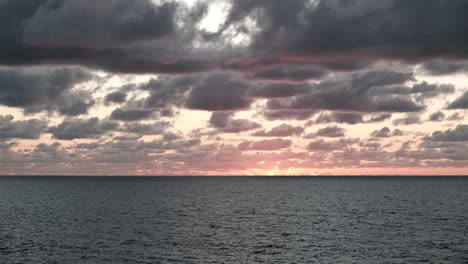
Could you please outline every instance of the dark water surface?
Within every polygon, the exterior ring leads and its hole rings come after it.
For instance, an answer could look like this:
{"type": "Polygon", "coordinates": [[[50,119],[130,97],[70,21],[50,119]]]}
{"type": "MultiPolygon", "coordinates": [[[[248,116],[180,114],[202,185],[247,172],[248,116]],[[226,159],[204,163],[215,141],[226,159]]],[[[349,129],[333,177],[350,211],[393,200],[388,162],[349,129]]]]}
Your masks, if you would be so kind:
{"type": "Polygon", "coordinates": [[[75,178],[0,177],[0,263],[220,263],[468,263],[468,178],[375,178],[239,178],[75,178]]]}

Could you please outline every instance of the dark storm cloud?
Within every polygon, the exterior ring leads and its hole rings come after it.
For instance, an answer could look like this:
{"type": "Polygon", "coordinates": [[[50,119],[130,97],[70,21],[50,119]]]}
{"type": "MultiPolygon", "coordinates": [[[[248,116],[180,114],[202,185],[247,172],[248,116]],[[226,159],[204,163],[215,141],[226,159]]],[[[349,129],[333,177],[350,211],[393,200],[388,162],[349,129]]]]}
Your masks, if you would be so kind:
{"type": "Polygon", "coordinates": [[[310,85],[306,84],[277,83],[273,83],[269,84],[265,84],[255,85],[249,88],[245,93],[245,97],[256,98],[273,98],[290,97],[310,93],[311,89],[310,85]]]}
{"type": "Polygon", "coordinates": [[[152,116],[154,112],[151,110],[142,110],[118,108],[113,111],[110,116],[110,119],[114,120],[125,121],[135,121],[148,119],[152,116]]]}
{"type": "Polygon", "coordinates": [[[346,130],[343,128],[335,126],[331,126],[323,128],[322,128],[317,131],[317,132],[310,134],[306,135],[304,138],[324,137],[335,138],[344,137],[345,135],[346,130]]]}
{"type": "Polygon", "coordinates": [[[444,131],[438,131],[434,132],[431,136],[426,137],[426,140],[432,141],[447,142],[459,142],[468,141],[468,125],[459,125],[453,129],[449,129],[444,131]]]}
{"type": "MultiPolygon", "coordinates": [[[[218,32],[210,33],[197,29],[196,25],[207,13],[209,3],[204,0],[191,9],[182,1],[162,1],[158,3],[148,0],[127,1],[119,0],[100,2],[85,0],[51,1],[41,0],[22,1],[5,0],[0,3],[0,40],[3,44],[0,53],[0,63],[4,65],[49,63],[78,64],[117,72],[150,73],[177,73],[200,72],[227,67],[234,54],[241,54],[247,61],[258,60],[266,61],[276,58],[277,75],[287,79],[300,80],[311,78],[320,78],[321,73],[283,70],[286,63],[317,63],[334,71],[362,69],[366,63],[375,59],[399,59],[413,62],[436,57],[466,57],[468,52],[466,47],[468,31],[465,26],[465,15],[468,5],[464,0],[441,1],[437,0],[390,0],[374,1],[364,0],[352,1],[264,0],[241,0],[231,1],[231,7],[224,23],[218,32]],[[231,37],[242,34],[252,37],[253,42],[246,48],[231,49],[231,37]],[[211,45],[221,47],[218,51],[211,52],[210,56],[206,56],[211,45]],[[199,41],[208,47],[203,50],[196,48],[199,41]],[[256,26],[247,25],[248,18],[254,19],[256,26]]],[[[268,72],[260,72],[258,76],[273,76],[268,72]]]]}
{"type": "Polygon", "coordinates": [[[251,102],[252,101],[244,97],[244,92],[248,89],[248,85],[238,81],[232,80],[230,75],[226,74],[217,74],[206,77],[203,81],[192,88],[186,102],[186,107],[190,109],[210,111],[224,111],[248,109],[250,106],[251,102]]]}
{"type": "Polygon", "coordinates": [[[278,66],[269,68],[257,70],[257,71],[253,73],[252,77],[256,79],[269,80],[279,80],[298,81],[296,82],[312,79],[320,79],[326,75],[326,71],[325,70],[315,66],[278,66]]]}
{"type": "Polygon", "coordinates": [[[300,127],[297,127],[286,124],[282,124],[282,125],[277,126],[268,131],[264,130],[258,131],[252,134],[252,136],[261,137],[288,137],[296,135],[296,136],[301,134],[304,132],[304,128],[300,127]]]}
{"type": "MultiPolygon", "coordinates": [[[[464,26],[466,22],[465,14],[468,9],[468,3],[463,0],[446,1],[434,0],[421,0],[409,1],[405,0],[383,1],[318,1],[315,5],[306,0],[289,1],[272,0],[268,1],[232,1],[233,6],[226,22],[231,25],[239,24],[248,15],[255,17],[262,26],[260,33],[256,35],[255,47],[267,47],[277,52],[332,58],[337,56],[360,57],[391,58],[407,60],[420,60],[426,58],[438,56],[466,56],[468,52],[466,46],[468,29],[464,26]],[[253,10],[261,10],[260,15],[255,16],[253,10]]],[[[223,30],[229,27],[225,26],[223,30]]]]}
{"type": "Polygon", "coordinates": [[[175,27],[174,20],[176,5],[172,3],[165,3],[157,6],[146,0],[127,1],[123,0],[115,0],[103,2],[98,2],[91,0],[69,0],[65,1],[46,2],[38,7],[34,14],[23,22],[24,33],[23,42],[39,45],[43,44],[61,47],[65,46],[96,47],[109,47],[131,43],[137,41],[159,38],[173,33],[175,27]],[[85,12],[86,16],[81,15],[85,12]]]}
{"type": "Polygon", "coordinates": [[[254,122],[244,119],[233,119],[233,112],[213,112],[209,121],[209,124],[213,127],[218,129],[218,131],[225,133],[238,133],[252,130],[260,128],[262,126],[258,123],[254,122]]]}
{"type": "Polygon", "coordinates": [[[272,140],[250,141],[246,141],[239,144],[238,149],[242,151],[272,151],[290,148],[292,144],[291,140],[277,139],[270,139],[272,140]]]}
{"type": "Polygon", "coordinates": [[[47,122],[43,120],[35,119],[23,120],[19,121],[15,121],[13,116],[9,115],[0,115],[0,140],[13,139],[13,138],[24,139],[38,139],[42,133],[46,131],[47,127],[47,122]]]}
{"type": "Polygon", "coordinates": [[[53,112],[55,111],[64,115],[75,116],[87,113],[89,108],[95,103],[90,94],[84,91],[70,91],[75,85],[91,80],[93,76],[87,72],[77,68],[47,69],[21,69],[16,68],[10,69],[0,70],[0,104],[12,107],[18,107],[23,109],[27,113],[35,113],[43,111],[53,112]]]}
{"type": "Polygon", "coordinates": [[[468,109],[468,91],[467,91],[460,97],[448,105],[448,109],[468,109]]]}
{"type": "Polygon", "coordinates": [[[23,1],[5,0],[0,3],[0,39],[3,47],[0,51],[0,64],[7,65],[64,64],[76,64],[104,69],[108,71],[124,73],[178,73],[199,72],[214,68],[216,64],[212,61],[180,58],[180,53],[194,40],[192,36],[193,27],[201,17],[196,15],[197,10],[187,10],[182,2],[165,1],[164,3],[156,4],[149,0],[128,1],[124,0],[114,0],[96,3],[90,0],[47,1],[41,0],[23,1]],[[183,30],[178,30],[177,22],[184,22],[183,30]]]}
{"type": "Polygon", "coordinates": [[[116,131],[119,127],[119,124],[115,122],[105,121],[101,121],[97,118],[92,118],[88,119],[68,119],[64,120],[61,124],[49,128],[48,132],[52,134],[54,139],[64,140],[68,140],[88,138],[98,138],[112,131],[116,131]]]}

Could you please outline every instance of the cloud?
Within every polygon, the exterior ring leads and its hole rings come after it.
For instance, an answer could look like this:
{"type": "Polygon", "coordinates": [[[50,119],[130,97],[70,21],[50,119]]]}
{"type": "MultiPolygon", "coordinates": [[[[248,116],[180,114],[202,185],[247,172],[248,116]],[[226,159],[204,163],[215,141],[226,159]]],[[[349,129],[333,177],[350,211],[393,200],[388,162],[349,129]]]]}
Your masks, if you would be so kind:
{"type": "Polygon", "coordinates": [[[424,63],[421,67],[424,72],[429,74],[432,75],[445,75],[452,74],[460,72],[464,72],[468,71],[468,62],[466,61],[456,61],[436,60],[432,60],[434,61],[429,61],[424,63]]]}
{"type": "Polygon", "coordinates": [[[238,149],[242,151],[272,151],[290,148],[292,144],[291,140],[277,139],[270,139],[272,140],[250,141],[245,141],[239,144],[238,149]]]}
{"type": "Polygon", "coordinates": [[[468,109],[468,91],[467,91],[460,97],[448,105],[448,109],[468,109]]]}
{"type": "Polygon", "coordinates": [[[305,81],[311,79],[320,79],[326,75],[326,71],[323,69],[316,66],[311,65],[301,66],[283,66],[277,66],[264,69],[257,70],[252,74],[252,78],[264,80],[269,80],[276,81],[280,80],[285,81],[297,81],[295,82],[305,81]]]}
{"type": "Polygon", "coordinates": [[[101,121],[97,118],[91,118],[89,119],[68,119],[64,120],[61,124],[49,128],[48,132],[52,134],[54,139],[65,140],[81,139],[90,138],[99,138],[109,132],[118,130],[119,124],[115,122],[105,121],[101,121]]]}
{"type": "Polygon", "coordinates": [[[321,110],[359,112],[414,112],[422,110],[423,106],[417,104],[410,98],[399,96],[378,96],[369,92],[371,88],[380,86],[400,84],[413,79],[413,74],[406,72],[382,71],[365,71],[367,72],[356,73],[336,76],[332,79],[325,80],[311,88],[311,92],[304,95],[296,96],[289,98],[275,99],[271,100],[267,105],[269,109],[291,109],[302,110],[306,109],[317,110],[321,110]]]}
{"type": "Polygon", "coordinates": [[[287,124],[284,124],[277,126],[268,131],[264,130],[258,131],[252,134],[252,136],[261,137],[288,137],[302,134],[305,130],[301,127],[295,127],[287,124]]]}
{"type": "Polygon", "coordinates": [[[389,127],[383,127],[382,129],[373,131],[371,134],[371,137],[378,138],[388,138],[396,136],[400,136],[404,135],[404,132],[398,129],[396,129],[392,132],[389,127]]]}
{"type": "Polygon", "coordinates": [[[73,64],[102,69],[107,71],[123,73],[180,73],[199,72],[214,68],[218,63],[213,61],[179,56],[182,50],[189,51],[196,38],[195,27],[198,21],[203,18],[199,3],[192,9],[187,9],[184,2],[166,1],[155,4],[152,0],[138,0],[131,3],[125,0],[115,0],[98,4],[90,0],[49,1],[45,0],[36,0],[20,3],[14,0],[6,0],[1,2],[0,37],[4,47],[0,52],[0,65],[73,64]],[[79,15],[86,12],[86,16],[79,15]]]}
{"type": "Polygon", "coordinates": [[[348,142],[342,140],[338,141],[326,141],[322,139],[318,139],[320,140],[315,140],[309,143],[310,144],[306,147],[310,151],[336,151],[338,150],[343,151],[348,149],[348,142]]]}
{"type": "Polygon", "coordinates": [[[431,136],[426,137],[425,139],[430,141],[449,142],[461,142],[468,141],[468,125],[457,125],[457,127],[453,129],[449,129],[444,131],[439,131],[433,132],[431,136]]]}
{"type": "Polygon", "coordinates": [[[310,93],[311,89],[310,85],[306,84],[277,83],[266,84],[256,85],[251,87],[245,92],[245,96],[251,98],[273,98],[290,97],[310,93]]]}
{"type": "Polygon", "coordinates": [[[324,137],[335,138],[344,137],[345,135],[346,130],[343,128],[335,126],[331,126],[323,128],[322,128],[317,131],[317,132],[310,134],[306,135],[304,138],[324,137]]]}
{"type": "Polygon", "coordinates": [[[151,110],[138,110],[118,108],[111,113],[110,118],[110,119],[114,120],[125,121],[136,121],[141,120],[148,119],[153,115],[153,111],[151,110]]]}
{"type": "MultiPolygon", "coordinates": [[[[238,59],[249,65],[255,63],[273,67],[272,71],[282,78],[300,80],[321,76],[320,71],[315,72],[296,65],[290,69],[288,63],[303,64],[312,63],[334,71],[362,69],[377,59],[417,62],[437,58],[463,58],[467,56],[464,11],[468,8],[464,0],[410,2],[403,0],[362,1],[320,0],[314,2],[303,0],[280,1],[276,0],[254,1],[230,1],[228,13],[218,32],[210,33],[198,27],[212,2],[200,1],[191,8],[183,1],[162,1],[138,0],[131,3],[125,0],[116,0],[98,4],[90,0],[51,1],[35,0],[20,3],[14,0],[6,0],[1,2],[0,37],[4,48],[0,52],[0,63],[5,65],[60,64],[75,64],[117,72],[150,73],[180,73],[203,72],[218,69],[229,69],[229,61],[238,59]],[[243,40],[240,44],[236,42],[241,36],[243,40]]],[[[269,78],[273,74],[266,69],[261,69],[257,75],[269,78]]]]}
{"type": "Polygon", "coordinates": [[[262,126],[258,123],[254,122],[244,119],[233,119],[233,112],[213,112],[209,121],[209,124],[213,127],[217,128],[219,132],[228,133],[239,133],[260,128],[262,126]]]}
{"type": "Polygon", "coordinates": [[[268,110],[261,112],[264,118],[270,121],[275,120],[306,120],[313,116],[316,112],[315,110],[268,110]]]}
{"type": "MultiPolygon", "coordinates": [[[[262,25],[253,45],[257,47],[265,47],[278,53],[307,57],[332,58],[340,57],[355,58],[363,57],[372,58],[388,58],[415,61],[433,57],[466,56],[466,32],[463,25],[465,21],[464,12],[468,9],[468,5],[464,0],[446,1],[408,1],[404,0],[372,1],[317,1],[314,5],[307,1],[290,1],[287,5],[280,1],[256,1],[249,3],[245,1],[232,1],[233,5],[227,20],[227,25],[241,24],[248,17],[255,19],[262,25]],[[257,12],[258,8],[264,12],[257,12]],[[420,11],[424,6],[424,12],[420,11]]],[[[221,29],[226,30],[230,27],[226,26],[221,29]]]]}
{"type": "Polygon", "coordinates": [[[203,81],[192,88],[186,102],[186,107],[190,109],[210,111],[228,111],[249,109],[251,102],[251,100],[244,98],[244,93],[248,88],[246,84],[231,79],[230,75],[226,74],[217,74],[206,77],[203,81]]]}
{"type": "Polygon", "coordinates": [[[374,95],[414,95],[417,102],[418,101],[424,101],[425,99],[432,98],[436,97],[442,94],[447,94],[454,93],[455,89],[454,85],[448,84],[430,84],[426,82],[423,82],[415,84],[411,87],[400,85],[395,85],[380,87],[375,87],[369,91],[374,95]]]}
{"type": "Polygon", "coordinates": [[[157,135],[162,134],[170,127],[170,123],[168,122],[163,122],[145,123],[131,122],[133,123],[128,123],[124,124],[121,130],[123,132],[132,133],[142,135],[157,135]]]}
{"type": "Polygon", "coordinates": [[[149,97],[145,98],[142,103],[145,108],[161,108],[168,107],[172,105],[179,106],[185,102],[186,98],[185,94],[192,86],[196,85],[200,85],[202,77],[189,76],[185,76],[181,76],[160,78],[156,79],[152,79],[138,87],[139,90],[147,91],[150,93],[149,97]]]}
{"type": "Polygon", "coordinates": [[[149,1],[139,0],[130,3],[124,0],[115,0],[100,4],[90,0],[69,0],[45,3],[39,6],[33,15],[23,22],[23,42],[33,45],[52,45],[58,47],[92,47],[99,48],[130,44],[137,41],[160,38],[173,33],[175,29],[174,18],[176,7],[175,3],[165,3],[156,6],[149,1]],[[86,16],[82,16],[82,12],[86,12],[86,16]]]}
{"type": "Polygon", "coordinates": [[[455,113],[445,119],[448,121],[457,121],[462,120],[465,118],[459,113],[455,113]]]}
{"type": "Polygon", "coordinates": [[[105,96],[104,100],[106,104],[115,103],[123,103],[125,102],[127,98],[127,94],[124,92],[119,91],[115,91],[110,93],[105,96]]]}
{"type": "Polygon", "coordinates": [[[84,91],[78,90],[70,90],[76,85],[91,80],[92,76],[89,72],[76,68],[46,69],[0,69],[0,104],[11,107],[23,108],[26,113],[36,113],[44,111],[53,112],[57,112],[64,115],[75,116],[87,113],[89,108],[95,103],[90,94],[84,91]]]}
{"type": "Polygon", "coordinates": [[[422,122],[419,115],[415,114],[409,114],[404,117],[399,119],[395,119],[393,122],[394,125],[406,125],[421,124],[422,122]]]}
{"type": "Polygon", "coordinates": [[[367,123],[376,123],[381,122],[385,120],[390,119],[392,116],[392,114],[388,113],[382,113],[380,114],[376,114],[371,116],[366,120],[363,122],[367,123]]]}
{"type": "Polygon", "coordinates": [[[445,114],[443,112],[439,111],[438,112],[432,113],[429,118],[429,121],[438,122],[440,122],[444,120],[445,118],[445,114]]]}
{"type": "Polygon", "coordinates": [[[11,115],[0,115],[0,140],[15,139],[13,138],[20,139],[38,139],[42,133],[46,131],[47,127],[47,123],[45,120],[33,119],[26,120],[14,121],[14,117],[11,115]]]}
{"type": "Polygon", "coordinates": [[[357,113],[338,112],[335,112],[331,113],[323,113],[318,116],[314,121],[308,122],[308,125],[314,124],[329,123],[344,123],[354,125],[354,124],[363,123],[363,119],[362,115],[357,113]]]}

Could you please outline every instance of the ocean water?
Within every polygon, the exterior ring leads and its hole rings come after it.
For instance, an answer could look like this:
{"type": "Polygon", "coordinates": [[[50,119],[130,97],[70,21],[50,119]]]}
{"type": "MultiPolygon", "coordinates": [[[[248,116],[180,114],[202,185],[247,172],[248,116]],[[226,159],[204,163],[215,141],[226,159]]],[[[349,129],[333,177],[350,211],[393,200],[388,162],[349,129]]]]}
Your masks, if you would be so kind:
{"type": "Polygon", "coordinates": [[[201,177],[107,178],[54,177],[40,178],[0,177],[0,263],[257,263],[468,263],[468,178],[429,177],[393,178],[388,177],[356,178],[286,178],[201,177]]]}

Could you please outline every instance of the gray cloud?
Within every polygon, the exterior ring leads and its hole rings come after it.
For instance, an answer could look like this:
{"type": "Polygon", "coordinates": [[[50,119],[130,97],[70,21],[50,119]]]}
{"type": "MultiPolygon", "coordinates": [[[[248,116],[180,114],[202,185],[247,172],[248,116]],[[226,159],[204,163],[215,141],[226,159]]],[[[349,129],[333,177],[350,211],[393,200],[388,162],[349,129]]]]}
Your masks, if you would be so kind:
{"type": "Polygon", "coordinates": [[[228,133],[238,133],[251,130],[260,128],[262,126],[258,123],[243,119],[233,119],[233,112],[213,112],[209,121],[209,124],[213,127],[217,128],[219,132],[228,133]]]}
{"type": "Polygon", "coordinates": [[[112,131],[116,131],[120,125],[115,122],[105,121],[101,121],[97,118],[91,118],[89,119],[67,119],[60,124],[49,128],[48,132],[52,134],[54,139],[64,140],[68,140],[88,138],[98,138],[112,131]]]}
{"type": "Polygon", "coordinates": [[[448,105],[448,109],[468,109],[468,91],[467,91],[460,97],[448,105]]]}
{"type": "Polygon", "coordinates": [[[310,124],[331,123],[344,123],[354,125],[354,124],[363,123],[363,117],[362,115],[357,113],[337,112],[332,112],[334,113],[327,113],[329,114],[324,113],[320,114],[315,120],[308,123],[310,126],[310,124]]]}
{"type": "Polygon", "coordinates": [[[400,136],[404,135],[404,132],[398,129],[396,129],[392,132],[389,127],[383,127],[382,129],[373,131],[371,134],[371,137],[378,138],[387,138],[395,136],[400,136]]]}
{"type": "Polygon", "coordinates": [[[310,85],[306,84],[277,83],[266,84],[256,85],[249,88],[245,93],[245,97],[258,98],[273,98],[290,97],[310,93],[311,89],[310,85]]]}
{"type": "Polygon", "coordinates": [[[176,77],[168,77],[164,78],[152,79],[139,87],[140,90],[149,91],[150,96],[144,99],[143,103],[144,107],[149,108],[162,108],[174,105],[181,106],[186,98],[184,95],[191,87],[196,85],[200,85],[201,77],[189,76],[178,76],[176,77]]]}
{"type": "Polygon", "coordinates": [[[313,116],[316,112],[315,110],[289,110],[284,109],[280,110],[268,110],[261,112],[263,114],[264,118],[271,121],[272,120],[306,120],[313,116]]]}
{"type": "Polygon", "coordinates": [[[149,1],[139,0],[130,2],[123,0],[115,0],[104,3],[100,3],[90,0],[69,0],[51,2],[40,5],[32,16],[24,21],[24,34],[23,38],[24,42],[34,45],[52,45],[60,47],[66,46],[73,47],[77,46],[102,48],[128,44],[137,41],[160,38],[174,32],[174,18],[176,5],[172,3],[166,3],[156,6],[149,1]],[[86,16],[82,16],[82,12],[86,12],[86,16]]]}
{"type": "Polygon", "coordinates": [[[468,62],[466,61],[456,61],[436,60],[432,60],[434,61],[429,61],[424,63],[422,66],[423,71],[431,75],[444,75],[456,73],[460,72],[464,72],[468,71],[468,62]]]}
{"type": "Polygon", "coordinates": [[[0,140],[13,139],[13,138],[22,139],[38,139],[42,133],[46,131],[47,127],[47,123],[45,120],[33,119],[17,121],[14,121],[14,117],[11,115],[0,115],[0,140]]]}
{"type": "Polygon", "coordinates": [[[244,98],[244,93],[248,88],[246,84],[237,81],[231,80],[231,76],[227,74],[217,74],[206,77],[203,81],[192,88],[186,102],[186,107],[190,109],[212,111],[225,111],[246,109],[250,107],[251,101],[248,99],[244,98]]]}
{"type": "Polygon", "coordinates": [[[429,98],[433,98],[438,96],[442,94],[447,94],[454,93],[455,89],[454,85],[448,84],[430,84],[426,82],[420,82],[422,83],[417,83],[410,87],[400,85],[394,86],[375,87],[369,91],[374,95],[414,95],[417,101],[422,101],[429,98]]]}
{"type": "Polygon", "coordinates": [[[281,80],[294,81],[298,82],[299,81],[303,81],[311,79],[320,79],[326,75],[326,71],[323,69],[316,66],[310,65],[304,66],[277,66],[269,68],[257,70],[257,71],[253,73],[252,77],[256,79],[269,80],[281,80]]]}
{"type": "Polygon", "coordinates": [[[304,138],[324,137],[335,138],[344,137],[345,135],[346,130],[343,128],[335,126],[331,126],[323,128],[322,128],[317,131],[317,132],[310,134],[306,135],[304,138]]]}
{"type": "Polygon", "coordinates": [[[419,115],[415,114],[409,114],[404,117],[399,119],[395,119],[393,122],[394,125],[406,125],[421,124],[422,122],[419,115]]]}
{"type": "Polygon", "coordinates": [[[449,129],[444,131],[438,131],[434,132],[431,136],[426,137],[426,140],[432,141],[447,142],[459,142],[468,141],[468,125],[459,125],[453,129],[449,129]]]}
{"type": "Polygon", "coordinates": [[[127,94],[124,92],[119,91],[115,91],[110,93],[105,96],[104,100],[106,104],[113,103],[123,103],[125,102],[127,98],[127,94]]]}
{"type": "Polygon", "coordinates": [[[455,113],[445,119],[448,121],[457,121],[462,120],[465,118],[459,113],[455,113]]]}
{"type": "Polygon", "coordinates": [[[277,126],[268,131],[264,130],[258,131],[252,134],[252,136],[261,137],[288,137],[302,134],[305,130],[301,127],[295,127],[287,124],[284,124],[277,126]]]}
{"type": "Polygon", "coordinates": [[[114,120],[125,121],[136,121],[141,120],[148,119],[153,115],[153,111],[152,110],[148,110],[130,109],[118,108],[113,111],[110,116],[110,119],[114,120]]]}
{"type": "Polygon", "coordinates": [[[368,123],[376,123],[381,122],[385,120],[390,119],[392,116],[392,114],[388,113],[380,113],[382,114],[377,114],[370,116],[371,117],[367,119],[363,122],[368,123]]]}
{"type": "Polygon", "coordinates": [[[362,73],[356,73],[349,75],[343,75],[342,79],[337,78],[326,80],[312,87],[311,92],[305,95],[297,96],[291,98],[275,99],[267,105],[271,109],[308,109],[321,110],[344,111],[371,112],[414,112],[422,110],[423,106],[417,104],[410,98],[399,96],[376,96],[369,92],[371,88],[380,86],[400,84],[413,79],[413,73],[388,71],[367,71],[362,73]]]}
{"type": "Polygon", "coordinates": [[[49,1],[45,0],[34,0],[21,3],[14,0],[4,0],[0,5],[0,25],[0,39],[4,45],[0,53],[0,64],[6,65],[75,64],[122,73],[176,73],[199,72],[214,68],[218,63],[211,61],[179,57],[182,50],[188,51],[195,38],[194,33],[196,23],[203,17],[199,7],[204,4],[197,4],[193,10],[189,10],[183,2],[167,1],[157,4],[149,0],[139,0],[130,2],[123,0],[115,0],[97,4],[90,0],[49,1]],[[84,11],[87,15],[81,16],[84,11]]]}
{"type": "Polygon", "coordinates": [[[443,112],[439,111],[438,112],[432,113],[429,118],[429,121],[438,122],[440,122],[444,120],[445,118],[445,114],[443,112]]]}
{"type": "Polygon", "coordinates": [[[306,0],[289,1],[287,6],[283,1],[269,0],[271,1],[233,1],[233,6],[226,22],[230,25],[242,22],[246,16],[254,17],[263,25],[254,45],[262,47],[266,46],[277,52],[307,56],[314,56],[332,58],[339,55],[353,57],[393,58],[413,61],[438,56],[466,56],[467,29],[462,26],[465,22],[464,12],[468,9],[468,4],[464,0],[446,1],[408,1],[404,0],[382,1],[377,2],[373,1],[318,1],[316,5],[311,5],[306,0]],[[261,15],[255,16],[253,11],[260,9],[264,11],[261,15]]]}
{"type": "Polygon", "coordinates": [[[171,124],[168,122],[163,122],[145,123],[131,122],[133,123],[128,123],[124,124],[121,130],[121,131],[129,133],[132,133],[142,135],[156,135],[163,134],[169,128],[171,124]]]}
{"type": "Polygon", "coordinates": [[[239,144],[238,149],[242,151],[272,151],[290,148],[292,144],[291,140],[277,139],[270,139],[272,140],[250,141],[246,141],[239,144]]]}
{"type": "Polygon", "coordinates": [[[318,139],[320,140],[315,140],[309,143],[307,147],[308,150],[313,151],[343,151],[348,149],[348,142],[342,140],[336,141],[326,141],[322,139],[318,139]]]}
{"type": "Polygon", "coordinates": [[[71,90],[75,85],[90,80],[93,76],[86,71],[76,68],[48,69],[15,69],[0,70],[0,104],[12,107],[18,107],[23,109],[27,113],[35,113],[43,111],[53,112],[56,111],[64,115],[75,116],[87,113],[88,109],[95,103],[88,92],[71,90]]]}

